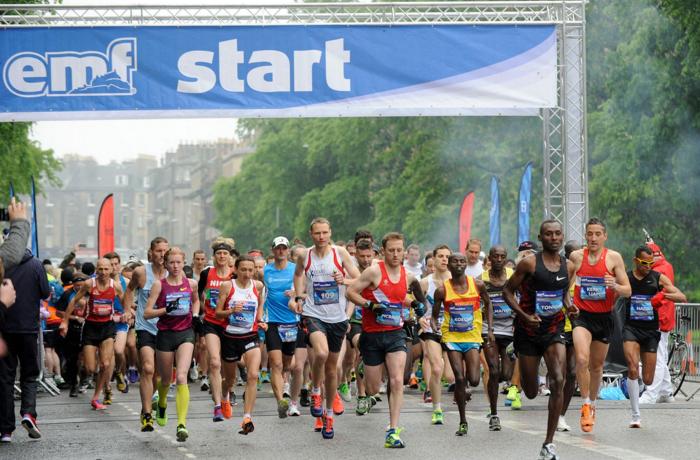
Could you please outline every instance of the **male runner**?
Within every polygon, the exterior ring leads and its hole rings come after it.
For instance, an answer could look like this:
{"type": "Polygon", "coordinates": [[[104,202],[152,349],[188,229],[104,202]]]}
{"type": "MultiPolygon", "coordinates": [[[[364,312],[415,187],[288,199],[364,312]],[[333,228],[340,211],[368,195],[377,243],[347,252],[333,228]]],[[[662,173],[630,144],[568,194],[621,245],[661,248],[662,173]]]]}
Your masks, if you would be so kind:
{"type": "Polygon", "coordinates": [[[142,407],[141,412],[141,431],[146,432],[154,431],[153,420],[151,414],[154,388],[156,336],[158,331],[157,326],[158,318],[144,319],[144,313],[153,282],[165,278],[167,273],[164,264],[164,257],[169,247],[167,239],[163,237],[155,237],[150,244],[148,254],[149,263],[135,268],[133,272],[124,297],[124,308],[127,315],[135,310],[135,326],[140,369],[139,388],[142,407]],[[137,301],[134,309],[134,295],[136,291],[137,301]]]}
{"type": "Polygon", "coordinates": [[[196,249],[193,254],[192,265],[193,276],[196,281],[199,281],[200,275],[202,271],[206,268],[207,264],[207,260],[205,251],[201,249],[196,249]]]}
{"type": "Polygon", "coordinates": [[[337,395],[337,363],[347,329],[345,286],[353,280],[359,277],[359,272],[347,251],[330,243],[332,234],[330,222],[326,218],[318,217],[311,222],[309,233],[314,243],[305,256],[296,260],[294,281],[295,299],[295,311],[302,314],[302,323],[313,351],[312,374],[312,393],[311,416],[323,418],[324,426],[321,432],[324,439],[332,439],[334,435],[333,418],[333,405],[337,395]],[[324,386],[326,405],[324,410],[322,406],[321,387],[324,386]]]}
{"type": "Polygon", "coordinates": [[[68,305],[60,327],[61,335],[65,336],[68,330],[68,323],[76,304],[81,298],[88,296],[87,314],[82,334],[84,363],[88,374],[94,374],[97,370],[96,356],[99,349],[99,371],[91,403],[94,410],[103,410],[107,408],[99,399],[101,394],[106,388],[111,377],[111,363],[113,358],[114,340],[116,333],[116,327],[113,320],[115,299],[121,299],[124,295],[120,284],[115,282],[111,277],[112,267],[108,259],[102,258],[97,260],[96,278],[84,283],[68,305]]]}
{"type": "Polygon", "coordinates": [[[465,250],[467,261],[466,274],[476,278],[483,272],[483,265],[479,257],[481,253],[482,244],[480,240],[475,238],[468,240],[465,250]]]}
{"type": "MultiPolygon", "coordinates": [[[[114,320],[116,327],[116,335],[114,345],[114,357],[110,371],[110,376],[116,368],[116,373],[117,389],[123,393],[128,393],[129,387],[126,378],[126,356],[125,354],[129,329],[129,323],[123,321],[123,315],[124,311],[122,303],[119,299],[115,299],[115,309],[114,320]]],[[[111,252],[104,255],[105,258],[110,261],[112,268],[111,278],[121,286],[123,292],[125,292],[127,287],[126,279],[121,274],[121,269],[120,256],[115,252],[111,252]]],[[[107,394],[104,399],[107,400],[107,394]]]]}
{"type": "Polygon", "coordinates": [[[654,379],[658,347],[660,338],[659,325],[659,310],[663,305],[664,299],[676,302],[687,302],[685,295],[674,286],[668,277],[651,269],[654,264],[653,251],[646,245],[637,248],[635,252],[634,269],[628,272],[631,288],[631,296],[626,305],[625,325],[623,331],[623,346],[628,368],[627,385],[632,412],[631,428],[641,428],[641,418],[639,406],[639,372],[640,352],[643,371],[642,378],[645,385],[651,385],[654,379]]]}
{"type": "MultiPolygon", "coordinates": [[[[483,282],[476,280],[470,275],[464,275],[468,260],[462,253],[452,253],[448,259],[448,269],[452,277],[435,290],[435,294],[431,320],[433,328],[437,329],[437,324],[442,308],[444,319],[441,327],[442,341],[446,348],[449,361],[455,377],[455,398],[457,403],[460,419],[456,436],[465,436],[469,432],[465,412],[467,398],[467,383],[475,387],[479,384],[480,372],[479,350],[482,342],[482,302],[487,312],[488,323],[493,324],[491,302],[483,282]]],[[[489,326],[488,333],[489,342],[495,343],[493,328],[489,326]]]]}
{"type": "MultiPolygon", "coordinates": [[[[485,285],[493,310],[493,332],[496,342],[487,342],[484,348],[484,352],[488,368],[488,378],[487,389],[491,412],[489,418],[489,431],[501,431],[500,419],[497,414],[498,390],[499,381],[510,381],[513,371],[513,363],[506,350],[508,346],[513,340],[513,325],[514,313],[503,298],[503,287],[514,271],[505,267],[505,263],[507,259],[507,250],[502,245],[496,245],[489,249],[488,258],[491,267],[481,275],[481,279],[485,285]]],[[[489,329],[490,322],[483,327],[482,336],[489,329]]]]}
{"type": "Polygon", "coordinates": [[[595,403],[602,379],[603,367],[609,346],[609,340],[613,330],[613,321],[611,313],[616,296],[629,297],[631,291],[629,280],[626,275],[624,261],[619,253],[606,248],[607,231],[603,222],[596,218],[591,218],[586,225],[586,248],[572,252],[571,259],[575,268],[575,282],[574,303],[580,311],[580,315],[573,321],[573,335],[577,366],[577,378],[583,401],[580,420],[581,431],[591,432],[595,423],[595,403]]]}
{"type": "Polygon", "coordinates": [[[542,243],[542,251],[524,258],[517,265],[514,273],[507,282],[503,291],[505,301],[517,315],[514,331],[514,345],[518,358],[521,375],[521,385],[528,399],[537,397],[539,384],[538,372],[540,360],[544,358],[548,373],[550,394],[549,399],[546,437],[541,449],[539,459],[558,459],[553,440],[562,406],[566,355],[564,329],[564,306],[571,316],[577,313],[576,307],[571,305],[568,288],[574,272],[573,264],[559,254],[563,241],[563,233],[561,224],[554,220],[546,220],[541,224],[538,237],[542,243]],[[520,299],[519,304],[515,297],[515,292],[520,289],[520,299]]]}
{"type": "MultiPolygon", "coordinates": [[[[441,404],[441,381],[444,369],[443,350],[441,331],[444,313],[440,311],[435,329],[431,327],[429,318],[421,319],[422,332],[419,337],[423,340],[424,354],[427,359],[429,366],[424,365],[424,378],[427,378],[427,385],[428,389],[424,395],[424,402],[428,402],[428,396],[433,405],[432,424],[441,426],[444,422],[444,416],[441,404]]],[[[421,288],[426,296],[429,315],[431,315],[434,303],[434,294],[437,287],[441,286],[452,277],[447,267],[448,259],[452,252],[448,245],[439,245],[433,251],[435,272],[421,279],[421,288]]]]}
{"type": "Polygon", "coordinates": [[[387,371],[389,382],[389,397],[390,425],[386,433],[385,448],[402,448],[406,446],[400,438],[399,418],[403,399],[403,383],[407,352],[404,322],[410,316],[406,305],[408,288],[418,300],[411,303],[418,317],[423,317],[426,301],[417,278],[406,270],[402,263],[404,255],[404,237],[399,233],[391,232],[382,237],[383,260],[365,269],[359,279],[348,288],[347,297],[354,305],[363,305],[362,324],[362,333],[359,340],[359,344],[364,364],[367,390],[371,394],[378,392],[384,367],[387,371]]]}

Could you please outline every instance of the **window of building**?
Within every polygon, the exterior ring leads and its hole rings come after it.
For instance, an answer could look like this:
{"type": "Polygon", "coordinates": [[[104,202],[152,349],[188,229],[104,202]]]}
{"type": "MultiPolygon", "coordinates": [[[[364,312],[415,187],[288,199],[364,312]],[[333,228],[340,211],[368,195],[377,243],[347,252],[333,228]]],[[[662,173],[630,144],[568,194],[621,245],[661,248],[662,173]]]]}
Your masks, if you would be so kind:
{"type": "Polygon", "coordinates": [[[119,174],[115,176],[115,181],[116,185],[125,186],[129,185],[128,184],[128,177],[127,175],[119,174]]]}
{"type": "Polygon", "coordinates": [[[95,225],[96,218],[94,214],[88,214],[87,219],[87,226],[90,227],[94,227],[95,225]]]}
{"type": "Polygon", "coordinates": [[[122,214],[121,219],[121,225],[124,227],[128,226],[128,215],[126,214],[122,214]]]}
{"type": "Polygon", "coordinates": [[[139,207],[145,207],[146,199],[146,194],[144,193],[138,193],[137,196],[137,203],[139,207]]]}

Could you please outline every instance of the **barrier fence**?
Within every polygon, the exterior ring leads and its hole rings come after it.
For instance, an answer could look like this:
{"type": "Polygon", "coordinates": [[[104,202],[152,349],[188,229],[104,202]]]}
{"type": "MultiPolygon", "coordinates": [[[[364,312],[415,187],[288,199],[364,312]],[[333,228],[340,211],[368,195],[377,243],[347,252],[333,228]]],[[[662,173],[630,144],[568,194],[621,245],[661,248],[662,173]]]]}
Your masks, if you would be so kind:
{"type": "MultiPolygon", "coordinates": [[[[698,360],[700,357],[700,303],[676,303],[676,325],[673,333],[677,335],[677,343],[685,343],[687,352],[677,352],[670,356],[669,369],[676,369],[685,374],[676,376],[678,380],[683,379],[683,383],[700,383],[700,370],[698,360]]],[[[700,387],[691,389],[687,386],[681,386],[679,394],[690,400],[700,392],[700,387]]],[[[669,340],[669,345],[673,350],[674,340],[669,340]]]]}

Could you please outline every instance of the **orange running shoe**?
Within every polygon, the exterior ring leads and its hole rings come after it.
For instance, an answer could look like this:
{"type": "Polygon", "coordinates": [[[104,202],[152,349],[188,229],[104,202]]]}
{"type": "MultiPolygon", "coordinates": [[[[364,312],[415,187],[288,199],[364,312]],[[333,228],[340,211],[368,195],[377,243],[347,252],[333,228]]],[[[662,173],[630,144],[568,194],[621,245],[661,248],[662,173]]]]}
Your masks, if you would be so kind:
{"type": "Polygon", "coordinates": [[[336,415],[342,415],[344,412],[344,405],[340,396],[337,392],[336,393],[332,407],[333,409],[333,413],[336,415]]]}
{"type": "Polygon", "coordinates": [[[419,385],[418,379],[414,376],[411,376],[410,380],[409,378],[409,387],[413,389],[417,389],[419,385]]]}
{"type": "Polygon", "coordinates": [[[231,402],[228,400],[222,400],[221,403],[221,407],[222,413],[225,419],[229,419],[231,418],[233,414],[231,402]]]}
{"type": "Polygon", "coordinates": [[[322,418],[322,435],[323,439],[332,439],[334,436],[334,431],[333,424],[334,420],[333,417],[328,417],[324,414],[322,418]]]}
{"type": "Polygon", "coordinates": [[[319,417],[323,414],[322,399],[321,394],[312,394],[311,399],[310,412],[313,417],[319,417]]]}
{"type": "Polygon", "coordinates": [[[321,417],[316,417],[315,420],[314,431],[317,432],[321,432],[321,431],[323,428],[323,422],[321,417]]]}
{"type": "Polygon", "coordinates": [[[588,403],[582,405],[581,411],[580,424],[582,431],[587,433],[592,431],[595,420],[595,409],[588,403]]]}
{"type": "Polygon", "coordinates": [[[241,429],[238,434],[246,435],[254,431],[254,425],[251,418],[246,416],[241,424],[241,429]]]}

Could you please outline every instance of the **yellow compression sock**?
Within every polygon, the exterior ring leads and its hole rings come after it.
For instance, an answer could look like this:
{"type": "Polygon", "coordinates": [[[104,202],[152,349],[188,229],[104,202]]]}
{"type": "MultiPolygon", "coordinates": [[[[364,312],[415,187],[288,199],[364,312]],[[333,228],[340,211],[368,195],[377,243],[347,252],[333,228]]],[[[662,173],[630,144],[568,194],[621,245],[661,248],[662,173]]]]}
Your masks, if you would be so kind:
{"type": "Polygon", "coordinates": [[[159,398],[158,403],[159,407],[164,408],[168,407],[167,406],[167,397],[169,389],[169,385],[167,384],[163,384],[160,380],[158,383],[158,392],[159,398]]]}
{"type": "Polygon", "coordinates": [[[190,399],[190,395],[189,388],[187,384],[178,384],[176,387],[176,403],[177,411],[178,425],[185,425],[186,421],[189,403],[190,399]]]}

